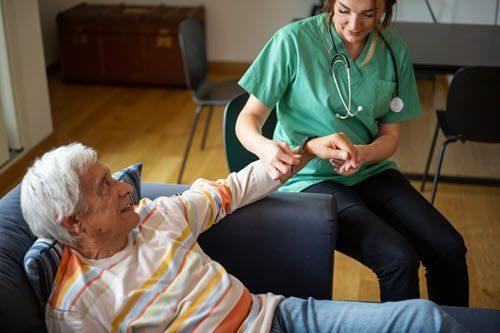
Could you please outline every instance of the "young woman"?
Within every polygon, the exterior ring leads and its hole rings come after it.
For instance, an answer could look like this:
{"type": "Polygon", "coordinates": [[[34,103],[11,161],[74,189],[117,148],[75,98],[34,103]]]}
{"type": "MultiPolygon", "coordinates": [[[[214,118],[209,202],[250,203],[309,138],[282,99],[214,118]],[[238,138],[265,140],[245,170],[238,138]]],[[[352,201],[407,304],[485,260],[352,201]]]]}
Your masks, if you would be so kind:
{"type": "Polygon", "coordinates": [[[237,121],[236,132],[243,145],[258,156],[265,164],[269,173],[276,179],[290,170],[295,158],[290,149],[313,136],[341,133],[356,147],[357,153],[346,161],[315,159],[281,188],[286,191],[331,193],[337,201],[339,225],[337,249],[362,263],[375,272],[379,280],[381,301],[394,301],[419,297],[418,267],[421,261],[425,267],[429,298],[439,304],[468,306],[468,271],[465,257],[466,249],[462,237],[444,217],[417,192],[398,170],[396,164],[389,159],[399,146],[400,122],[417,116],[420,112],[418,92],[409,53],[404,43],[386,27],[391,21],[395,0],[330,0],[325,2],[325,10],[323,14],[288,25],[278,31],[271,39],[239,83],[251,96],[237,121]],[[261,135],[261,128],[273,107],[277,111],[278,121],[272,141],[261,135]]]}

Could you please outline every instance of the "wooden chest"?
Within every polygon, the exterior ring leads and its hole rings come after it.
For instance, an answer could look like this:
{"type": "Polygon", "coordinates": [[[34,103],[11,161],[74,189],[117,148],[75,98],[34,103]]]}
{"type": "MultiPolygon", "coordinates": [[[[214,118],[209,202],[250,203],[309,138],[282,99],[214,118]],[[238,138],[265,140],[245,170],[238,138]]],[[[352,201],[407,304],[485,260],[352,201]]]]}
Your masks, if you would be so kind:
{"type": "Polygon", "coordinates": [[[67,81],[84,82],[128,84],[161,84],[186,87],[184,71],[177,35],[180,22],[186,18],[193,17],[198,19],[204,27],[205,13],[204,7],[139,6],[120,5],[116,6],[98,5],[89,5],[84,3],[60,13],[57,17],[61,71],[63,79],[67,81]]]}

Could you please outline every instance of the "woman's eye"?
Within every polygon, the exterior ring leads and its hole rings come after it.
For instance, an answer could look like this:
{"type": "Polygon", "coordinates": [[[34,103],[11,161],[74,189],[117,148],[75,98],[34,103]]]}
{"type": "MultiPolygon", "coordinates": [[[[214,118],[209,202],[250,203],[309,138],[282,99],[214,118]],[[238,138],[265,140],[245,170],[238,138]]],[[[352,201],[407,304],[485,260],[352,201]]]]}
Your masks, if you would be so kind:
{"type": "Polygon", "coordinates": [[[372,18],[373,16],[373,14],[363,14],[368,18],[372,18]]]}
{"type": "Polygon", "coordinates": [[[339,11],[338,9],[339,13],[343,14],[347,14],[350,12],[348,11],[347,11],[339,9],[339,11]]]}

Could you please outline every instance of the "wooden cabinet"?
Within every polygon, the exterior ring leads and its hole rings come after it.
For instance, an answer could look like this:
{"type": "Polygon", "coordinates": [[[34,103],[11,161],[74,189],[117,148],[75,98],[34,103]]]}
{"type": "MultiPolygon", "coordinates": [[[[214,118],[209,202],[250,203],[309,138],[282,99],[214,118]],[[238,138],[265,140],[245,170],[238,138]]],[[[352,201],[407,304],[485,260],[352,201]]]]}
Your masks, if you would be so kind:
{"type": "Polygon", "coordinates": [[[186,87],[184,72],[177,34],[180,21],[190,17],[197,18],[205,27],[205,12],[203,7],[139,6],[121,5],[117,6],[97,5],[89,5],[84,3],[58,14],[57,18],[59,42],[61,71],[63,79],[67,81],[126,84],[152,84],[186,87]]]}

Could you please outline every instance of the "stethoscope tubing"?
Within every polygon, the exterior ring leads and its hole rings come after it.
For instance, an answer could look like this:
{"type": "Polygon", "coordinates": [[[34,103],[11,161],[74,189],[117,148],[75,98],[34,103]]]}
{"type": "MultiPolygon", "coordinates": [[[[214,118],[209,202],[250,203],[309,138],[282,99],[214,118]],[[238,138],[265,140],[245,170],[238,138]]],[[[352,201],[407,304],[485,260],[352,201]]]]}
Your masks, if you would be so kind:
{"type": "MultiPolygon", "coordinates": [[[[349,58],[345,54],[338,52],[334,39],[333,34],[332,23],[333,13],[329,17],[328,27],[328,31],[333,48],[334,53],[330,60],[329,66],[329,70],[334,82],[342,103],[346,110],[347,114],[343,116],[337,114],[337,118],[345,119],[349,117],[353,117],[358,114],[361,110],[357,110],[354,114],[350,112],[351,108],[351,102],[352,94],[351,96],[350,73],[350,65],[349,58]],[[339,84],[337,80],[334,67],[337,62],[342,62],[346,69],[348,84],[348,103],[346,103],[340,91],[339,84]]],[[[395,77],[395,96],[399,99],[399,79],[396,60],[394,52],[392,48],[386,39],[381,32],[378,33],[389,51],[395,77]]]]}

